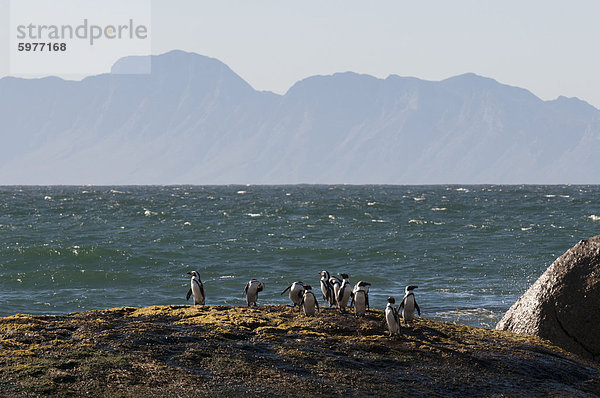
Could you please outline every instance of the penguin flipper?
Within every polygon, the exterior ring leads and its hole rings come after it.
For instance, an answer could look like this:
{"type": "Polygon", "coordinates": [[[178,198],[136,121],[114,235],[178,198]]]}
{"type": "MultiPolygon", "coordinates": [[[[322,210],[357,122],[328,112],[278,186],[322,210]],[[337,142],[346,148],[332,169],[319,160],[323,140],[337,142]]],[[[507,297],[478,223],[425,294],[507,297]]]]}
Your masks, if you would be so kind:
{"type": "Polygon", "coordinates": [[[400,324],[399,316],[398,312],[395,307],[394,309],[392,306],[393,312],[392,310],[394,318],[396,322],[396,323],[400,324]]]}
{"type": "Polygon", "coordinates": [[[189,299],[192,294],[192,290],[191,287],[187,293],[186,298],[186,300],[190,300],[189,299]]]}
{"type": "Polygon", "coordinates": [[[415,307],[417,310],[419,317],[421,314],[420,307],[418,305],[415,299],[415,307]]]}
{"type": "Polygon", "coordinates": [[[398,312],[401,312],[404,307],[405,303],[405,302],[404,298],[403,300],[398,308],[398,312]]]}
{"type": "Polygon", "coordinates": [[[280,293],[282,294],[280,295],[283,295],[286,291],[290,289],[292,285],[290,285],[280,293]]]}
{"type": "Polygon", "coordinates": [[[206,298],[205,293],[203,288],[203,284],[201,283],[199,284],[200,288],[200,292],[202,296],[202,299],[203,303],[201,304],[204,304],[205,296],[206,298]]]}
{"type": "Polygon", "coordinates": [[[344,292],[346,288],[346,286],[342,286],[344,287],[340,287],[336,296],[336,300],[338,303],[342,300],[344,296],[344,292]]]}

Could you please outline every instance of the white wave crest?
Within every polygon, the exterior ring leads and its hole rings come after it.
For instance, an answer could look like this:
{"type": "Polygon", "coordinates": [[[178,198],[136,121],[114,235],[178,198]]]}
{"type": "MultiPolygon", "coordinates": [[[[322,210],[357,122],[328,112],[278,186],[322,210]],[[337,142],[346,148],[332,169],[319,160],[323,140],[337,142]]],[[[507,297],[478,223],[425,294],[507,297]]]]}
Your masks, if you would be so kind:
{"type": "Polygon", "coordinates": [[[426,224],[441,225],[445,225],[445,223],[443,222],[430,221],[424,220],[420,220],[412,219],[408,221],[409,224],[413,224],[422,225],[426,224]]]}
{"type": "Polygon", "coordinates": [[[587,217],[593,221],[600,221],[600,216],[594,215],[589,215],[591,216],[587,217]]]}

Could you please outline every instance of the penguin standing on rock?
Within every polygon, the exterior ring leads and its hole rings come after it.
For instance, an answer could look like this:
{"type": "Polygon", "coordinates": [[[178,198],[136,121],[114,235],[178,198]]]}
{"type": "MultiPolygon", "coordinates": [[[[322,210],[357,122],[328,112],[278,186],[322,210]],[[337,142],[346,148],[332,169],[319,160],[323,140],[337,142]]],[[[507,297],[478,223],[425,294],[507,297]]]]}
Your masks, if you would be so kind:
{"type": "Polygon", "coordinates": [[[199,275],[196,271],[191,271],[187,273],[192,276],[190,282],[190,288],[185,299],[188,300],[193,293],[194,299],[194,305],[205,305],[205,295],[203,285],[199,275]]]}
{"type": "Polygon", "coordinates": [[[304,292],[304,285],[302,281],[298,281],[294,282],[283,291],[282,290],[281,295],[282,295],[289,290],[289,297],[295,307],[297,305],[299,306],[301,305],[304,292]]]}
{"type": "Polygon", "coordinates": [[[362,281],[358,281],[360,282],[357,282],[353,289],[352,293],[353,301],[354,303],[355,293],[359,291],[363,291],[364,293],[365,303],[365,311],[367,310],[366,309],[370,309],[369,302],[369,295],[368,297],[369,289],[372,283],[362,281]]]}
{"type": "Polygon", "coordinates": [[[403,319],[406,324],[414,319],[414,312],[416,308],[419,316],[421,315],[420,309],[416,301],[415,296],[413,290],[419,287],[410,285],[405,287],[405,294],[403,299],[399,307],[398,311],[401,312],[403,319]]]}
{"type": "Polygon", "coordinates": [[[304,310],[304,314],[308,316],[315,316],[315,309],[319,309],[318,303],[310,285],[304,285],[304,291],[302,299],[301,306],[304,310]]]}
{"type": "Polygon", "coordinates": [[[366,311],[367,295],[366,290],[362,288],[357,289],[355,288],[352,293],[351,307],[354,307],[355,315],[356,317],[360,317],[365,315],[366,311]]]}
{"type": "Polygon", "coordinates": [[[338,278],[336,276],[332,276],[329,278],[329,282],[332,287],[333,291],[333,305],[336,306],[337,304],[337,295],[341,286],[342,281],[338,278]]]}
{"type": "Polygon", "coordinates": [[[400,335],[400,322],[398,312],[395,306],[395,300],[392,296],[387,298],[388,303],[385,310],[385,318],[387,325],[390,338],[394,335],[400,335]]]}
{"type": "Polygon", "coordinates": [[[320,282],[321,291],[325,302],[329,303],[329,307],[335,305],[335,296],[333,286],[330,282],[330,275],[328,271],[324,270],[320,272],[321,277],[320,282]]]}
{"type": "Polygon", "coordinates": [[[260,281],[256,279],[251,279],[245,286],[244,292],[248,306],[252,305],[257,306],[258,292],[262,292],[264,288],[264,284],[260,281]]]}
{"type": "Polygon", "coordinates": [[[348,303],[351,293],[351,287],[348,278],[348,274],[340,274],[343,279],[342,283],[339,289],[336,294],[336,300],[338,307],[342,313],[345,312],[345,308],[347,307],[348,303]]]}

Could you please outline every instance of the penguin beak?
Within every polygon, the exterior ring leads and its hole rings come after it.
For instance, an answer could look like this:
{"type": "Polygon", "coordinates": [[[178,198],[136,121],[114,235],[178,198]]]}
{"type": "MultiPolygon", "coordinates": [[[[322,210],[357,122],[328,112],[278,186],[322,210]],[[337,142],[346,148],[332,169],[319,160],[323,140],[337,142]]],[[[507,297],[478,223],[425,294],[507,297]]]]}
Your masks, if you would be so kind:
{"type": "Polygon", "coordinates": [[[192,272],[187,272],[188,275],[192,275],[192,272]]]}

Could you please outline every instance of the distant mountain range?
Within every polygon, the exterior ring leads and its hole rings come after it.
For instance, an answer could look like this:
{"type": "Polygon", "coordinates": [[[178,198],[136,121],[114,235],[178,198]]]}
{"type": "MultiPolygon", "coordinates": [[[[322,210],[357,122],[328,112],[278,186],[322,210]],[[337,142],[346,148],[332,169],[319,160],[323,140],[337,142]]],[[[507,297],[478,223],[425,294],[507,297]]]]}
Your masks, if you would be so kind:
{"type": "Polygon", "coordinates": [[[58,78],[26,79],[7,77],[0,79],[0,184],[234,184],[330,183],[376,184],[499,183],[509,184],[532,183],[600,183],[600,111],[580,99],[562,97],[546,102],[524,89],[503,85],[492,79],[466,74],[436,82],[392,75],[384,79],[349,72],[310,77],[296,83],[284,96],[255,90],[221,61],[196,54],[176,51],[153,57],[151,75],[117,74],[140,60],[132,56],[116,62],[113,73],[90,77],[80,81],[66,81],[58,78]]]}

